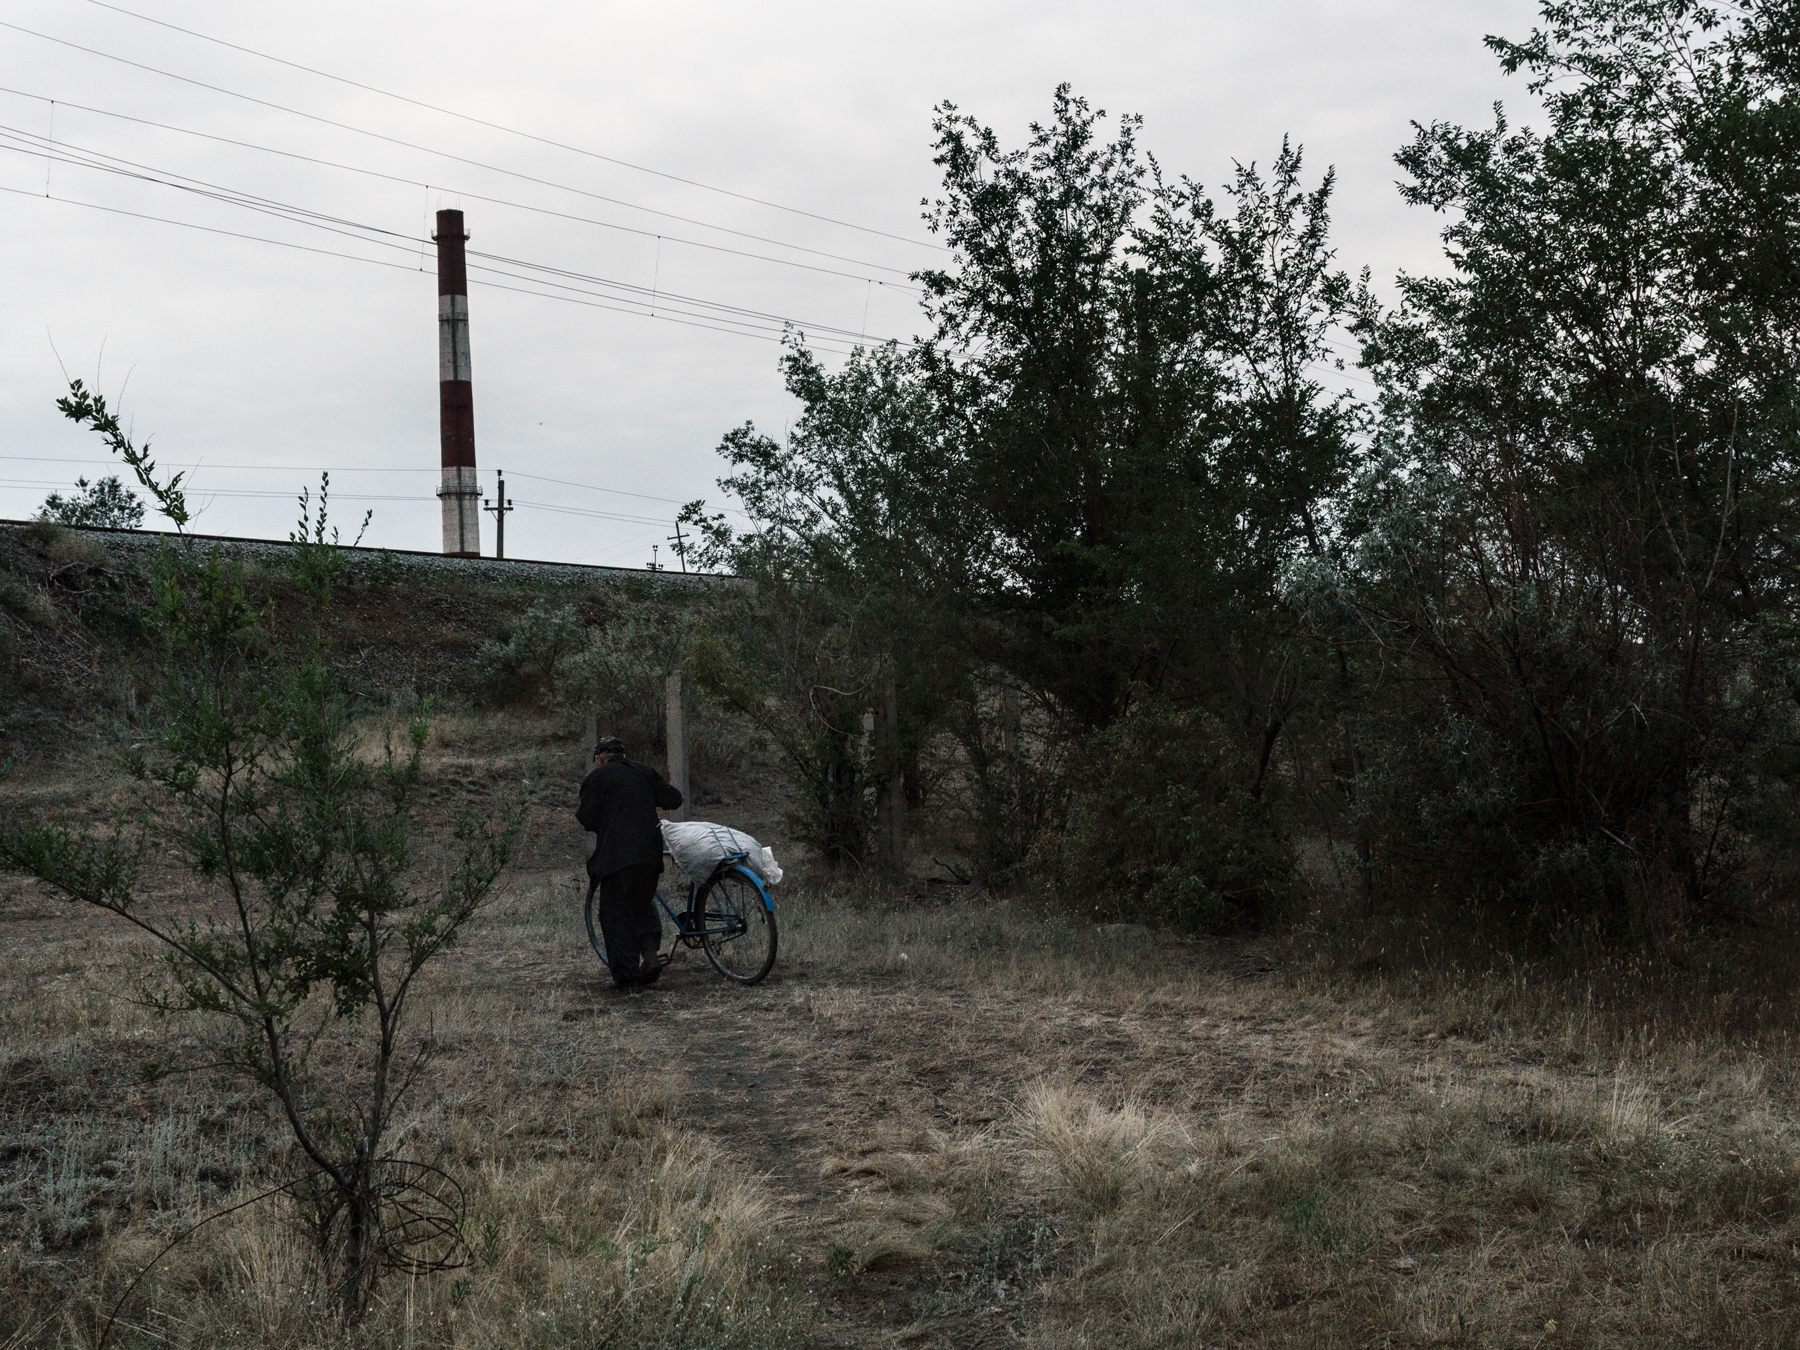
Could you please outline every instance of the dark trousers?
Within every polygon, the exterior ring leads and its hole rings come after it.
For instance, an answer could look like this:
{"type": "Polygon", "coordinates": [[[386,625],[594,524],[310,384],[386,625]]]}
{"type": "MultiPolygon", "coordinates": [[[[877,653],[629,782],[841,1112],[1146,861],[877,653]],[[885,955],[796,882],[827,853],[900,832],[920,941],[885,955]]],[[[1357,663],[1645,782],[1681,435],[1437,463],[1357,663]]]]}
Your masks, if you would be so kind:
{"type": "Polygon", "coordinates": [[[598,916],[611,973],[616,982],[625,983],[638,979],[642,962],[657,955],[663,929],[653,900],[662,865],[660,860],[652,863],[632,864],[599,878],[590,878],[590,896],[599,889],[598,916]]]}

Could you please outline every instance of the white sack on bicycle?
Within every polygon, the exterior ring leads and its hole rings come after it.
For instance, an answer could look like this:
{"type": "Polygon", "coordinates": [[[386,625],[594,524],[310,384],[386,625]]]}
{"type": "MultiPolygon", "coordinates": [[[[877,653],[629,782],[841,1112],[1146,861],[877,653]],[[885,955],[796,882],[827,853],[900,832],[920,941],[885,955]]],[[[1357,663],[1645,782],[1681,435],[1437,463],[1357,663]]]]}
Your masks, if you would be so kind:
{"type": "Polygon", "coordinates": [[[704,822],[678,822],[662,820],[661,828],[665,844],[679,870],[695,882],[706,882],[721,861],[741,854],[743,864],[769,885],[779,884],[784,873],[776,863],[772,851],[747,834],[716,823],[704,822]]]}

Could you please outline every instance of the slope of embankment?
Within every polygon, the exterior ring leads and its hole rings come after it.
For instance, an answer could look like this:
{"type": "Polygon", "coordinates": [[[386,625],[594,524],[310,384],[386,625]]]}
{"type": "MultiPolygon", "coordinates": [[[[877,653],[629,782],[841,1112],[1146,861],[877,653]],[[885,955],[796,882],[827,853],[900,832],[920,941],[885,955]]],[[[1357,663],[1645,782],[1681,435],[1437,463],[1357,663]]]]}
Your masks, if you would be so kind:
{"type": "MultiPolygon", "coordinates": [[[[31,759],[74,752],[137,721],[149,691],[152,664],[143,617],[151,598],[150,564],[157,549],[181,545],[177,537],[155,532],[65,528],[38,522],[0,521],[0,758],[31,759]]],[[[718,584],[721,578],[519,560],[469,559],[405,551],[347,548],[328,621],[336,661],[361,708],[410,706],[429,696],[451,706],[482,698],[474,658],[484,643],[504,639],[519,616],[538,600],[573,607],[584,625],[600,625],[615,608],[673,587],[718,584]]],[[[277,628],[300,613],[289,542],[189,535],[186,545],[219,552],[242,565],[246,591],[273,606],[277,628]]]]}

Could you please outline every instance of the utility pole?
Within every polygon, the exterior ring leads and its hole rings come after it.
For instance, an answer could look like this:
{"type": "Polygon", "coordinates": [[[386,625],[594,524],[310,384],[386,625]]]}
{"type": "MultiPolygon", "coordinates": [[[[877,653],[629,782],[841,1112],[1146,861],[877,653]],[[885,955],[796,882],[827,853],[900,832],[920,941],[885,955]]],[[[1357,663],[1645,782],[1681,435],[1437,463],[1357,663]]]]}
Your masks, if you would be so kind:
{"type": "Polygon", "coordinates": [[[487,498],[483,497],[483,510],[496,515],[496,559],[504,559],[504,520],[505,514],[515,509],[510,498],[506,497],[503,470],[499,470],[497,478],[497,495],[493,500],[494,504],[489,505],[487,498]]]}
{"type": "Polygon", "coordinates": [[[461,210],[441,210],[436,213],[440,355],[440,424],[442,481],[437,493],[442,503],[443,553],[450,556],[480,557],[478,500],[473,422],[465,246],[467,238],[461,210]]]}
{"type": "Polygon", "coordinates": [[[685,543],[682,532],[680,519],[675,522],[675,533],[672,539],[676,546],[675,550],[680,561],[683,574],[687,573],[685,543]]]}

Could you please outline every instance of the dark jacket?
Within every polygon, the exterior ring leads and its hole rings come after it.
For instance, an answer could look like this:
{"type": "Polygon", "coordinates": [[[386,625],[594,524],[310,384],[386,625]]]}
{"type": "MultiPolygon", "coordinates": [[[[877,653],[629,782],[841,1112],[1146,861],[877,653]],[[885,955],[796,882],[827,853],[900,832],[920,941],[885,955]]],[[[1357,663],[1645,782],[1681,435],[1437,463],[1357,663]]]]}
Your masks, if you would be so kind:
{"type": "Polygon", "coordinates": [[[649,766],[618,755],[589,773],[581,785],[577,822],[596,835],[596,846],[586,865],[590,877],[603,877],[631,864],[661,863],[664,846],[656,808],[673,809],[682,805],[683,795],[649,766]]]}

